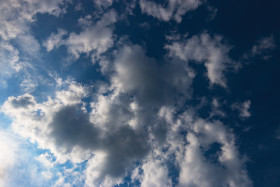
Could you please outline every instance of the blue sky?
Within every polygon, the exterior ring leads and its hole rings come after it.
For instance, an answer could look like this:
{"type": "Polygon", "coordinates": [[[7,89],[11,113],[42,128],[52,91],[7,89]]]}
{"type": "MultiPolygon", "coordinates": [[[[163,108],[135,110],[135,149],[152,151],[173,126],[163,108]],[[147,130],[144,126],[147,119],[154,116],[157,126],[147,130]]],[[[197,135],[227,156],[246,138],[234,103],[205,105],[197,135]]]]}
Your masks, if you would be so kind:
{"type": "Polygon", "coordinates": [[[278,3],[272,0],[225,1],[207,0],[167,0],[163,1],[139,0],[7,0],[0,2],[0,148],[0,186],[8,187],[23,186],[33,187],[42,186],[82,186],[95,187],[130,186],[153,187],[224,187],[279,186],[280,163],[279,159],[280,151],[279,79],[280,61],[279,50],[280,33],[278,3]]]}

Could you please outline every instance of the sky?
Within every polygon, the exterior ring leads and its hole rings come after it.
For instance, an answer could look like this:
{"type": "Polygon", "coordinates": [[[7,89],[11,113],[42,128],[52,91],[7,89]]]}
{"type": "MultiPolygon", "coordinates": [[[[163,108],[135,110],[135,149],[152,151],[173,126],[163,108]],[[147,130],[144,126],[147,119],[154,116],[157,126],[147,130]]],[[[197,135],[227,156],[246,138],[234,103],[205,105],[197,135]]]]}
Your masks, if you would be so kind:
{"type": "Polygon", "coordinates": [[[0,0],[0,182],[0,187],[50,187],[81,187],[247,187],[280,186],[280,87],[280,58],[279,47],[280,39],[279,10],[280,3],[274,0],[231,0],[227,1],[209,0],[6,0],[0,0]]]}

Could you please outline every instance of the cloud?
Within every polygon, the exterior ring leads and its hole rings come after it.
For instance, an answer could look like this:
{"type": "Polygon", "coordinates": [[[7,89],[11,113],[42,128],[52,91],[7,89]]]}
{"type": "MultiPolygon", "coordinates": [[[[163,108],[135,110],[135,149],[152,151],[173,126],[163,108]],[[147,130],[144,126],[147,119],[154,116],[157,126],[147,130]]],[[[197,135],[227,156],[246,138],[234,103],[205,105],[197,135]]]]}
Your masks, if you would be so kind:
{"type": "MultiPolygon", "coordinates": [[[[136,167],[143,172],[134,172],[134,179],[139,181],[142,186],[156,185],[167,186],[175,184],[170,175],[173,171],[167,163],[171,162],[178,171],[179,186],[194,185],[203,186],[214,186],[218,184],[237,186],[251,186],[244,166],[245,160],[239,155],[232,132],[219,122],[210,122],[197,117],[190,111],[183,111],[177,114],[191,97],[192,76],[189,74],[187,62],[167,59],[160,63],[153,58],[146,55],[146,51],[140,46],[127,43],[122,43],[116,50],[103,75],[108,77],[108,83],[98,86],[83,85],[73,81],[63,81],[57,78],[59,86],[53,96],[39,102],[35,96],[29,93],[15,97],[11,96],[4,103],[0,110],[13,120],[12,127],[15,132],[37,144],[39,148],[49,150],[56,158],[54,162],[60,164],[69,161],[75,164],[86,162],[84,177],[86,186],[111,186],[123,183],[125,177],[129,177],[136,167]],[[218,151],[211,151],[211,146],[216,143],[219,145],[218,151]],[[209,158],[204,155],[209,153],[209,149],[212,156],[209,158]],[[222,175],[211,175],[211,173],[217,173],[222,175]],[[152,175],[156,170],[156,174],[152,175]]],[[[63,174],[59,178],[56,185],[68,184],[63,174]]],[[[50,176],[46,172],[44,176],[50,176]]]]}
{"type": "Polygon", "coordinates": [[[166,62],[165,64],[161,65],[158,64],[155,59],[146,56],[143,48],[137,45],[124,45],[120,50],[118,54],[114,63],[113,74],[111,77],[112,87],[117,89],[117,91],[124,93],[129,93],[135,95],[139,103],[151,105],[155,106],[160,105],[172,105],[179,102],[181,98],[183,103],[188,97],[189,99],[191,92],[190,86],[192,82],[192,78],[188,75],[187,66],[181,63],[174,63],[166,62]]]}
{"type": "Polygon", "coordinates": [[[179,186],[199,186],[203,187],[220,186],[243,186],[245,187],[252,186],[252,183],[248,177],[247,172],[244,168],[244,160],[239,154],[235,145],[234,135],[228,130],[218,121],[212,122],[208,122],[201,119],[197,119],[192,126],[193,132],[188,132],[186,139],[188,143],[185,147],[185,151],[183,155],[179,160],[181,170],[179,178],[179,186]],[[205,154],[213,154],[209,155],[206,159],[205,154]],[[214,143],[216,143],[216,149],[214,145],[214,143]]]}
{"type": "Polygon", "coordinates": [[[204,187],[225,186],[243,186],[245,187],[252,186],[252,183],[248,176],[246,168],[246,158],[239,153],[236,145],[234,133],[219,121],[209,121],[198,117],[190,111],[186,111],[178,116],[172,108],[162,107],[158,115],[158,117],[166,121],[167,125],[167,130],[166,141],[162,144],[157,144],[151,139],[153,149],[149,153],[142,165],[135,169],[132,175],[132,181],[139,180],[142,186],[151,186],[155,185],[164,186],[200,186],[204,187]],[[171,180],[172,173],[178,171],[178,182],[175,178],[171,180]]]}
{"type": "Polygon", "coordinates": [[[186,12],[194,10],[201,4],[201,0],[168,0],[167,3],[166,7],[163,6],[158,3],[151,1],[140,0],[140,5],[142,13],[144,13],[163,21],[168,21],[172,19],[176,20],[175,21],[180,23],[182,19],[186,12]]]}
{"type": "Polygon", "coordinates": [[[48,52],[62,45],[63,44],[63,40],[62,37],[64,37],[67,33],[68,32],[62,29],[58,29],[58,33],[56,34],[52,33],[46,40],[45,42],[44,40],[43,46],[46,47],[46,48],[48,52]]]}
{"type": "Polygon", "coordinates": [[[0,186],[19,186],[17,185],[25,186],[50,186],[52,183],[53,176],[50,176],[50,174],[38,161],[33,158],[37,156],[38,152],[35,153],[35,149],[32,149],[33,145],[25,139],[21,138],[9,130],[11,129],[0,129],[0,148],[1,152],[0,159],[0,186]]]}
{"type": "Polygon", "coordinates": [[[251,101],[250,100],[246,100],[248,101],[244,101],[243,103],[235,103],[232,105],[232,109],[237,110],[240,112],[240,117],[245,118],[247,118],[251,116],[251,114],[249,110],[251,105],[251,101]]]}
{"type": "MultiPolygon", "coordinates": [[[[85,114],[81,111],[79,114],[79,108],[78,104],[82,104],[81,103],[80,99],[85,96],[86,92],[81,86],[73,84],[69,85],[69,90],[65,91],[58,92],[56,95],[57,98],[53,101],[50,97],[47,102],[43,103],[37,103],[35,97],[29,94],[25,94],[21,96],[17,97],[9,97],[7,101],[2,105],[1,111],[12,118],[13,122],[12,126],[15,132],[19,134],[23,137],[28,138],[33,142],[37,142],[41,148],[53,150],[58,153],[58,161],[61,155],[61,160],[67,159],[67,153],[71,153],[74,146],[68,144],[78,142],[83,140],[76,140],[76,142],[72,142],[71,138],[67,139],[68,137],[59,130],[65,127],[64,133],[68,134],[66,131],[76,130],[80,130],[81,135],[76,138],[82,138],[83,132],[83,126],[77,126],[79,127],[71,126],[67,126],[67,123],[62,123],[56,126],[55,125],[56,123],[52,120],[54,119],[58,120],[61,119],[56,117],[56,113],[64,114],[65,110],[70,114],[76,110],[78,111],[73,114],[74,119],[82,120],[85,114]],[[57,145],[56,147],[56,142],[59,142],[61,136],[66,136],[66,143],[62,145],[57,145]],[[57,133],[61,132],[57,137],[53,130],[58,129],[57,133]],[[65,153],[66,159],[64,156],[65,153]]],[[[79,123],[71,123],[74,125],[79,123]]],[[[86,122],[85,125],[89,125],[86,122]]]]}
{"type": "Polygon", "coordinates": [[[153,186],[155,187],[172,186],[172,183],[170,178],[168,175],[168,169],[164,164],[157,160],[158,161],[153,161],[145,163],[142,165],[143,175],[141,181],[141,187],[148,187],[153,186]]]}
{"type": "Polygon", "coordinates": [[[18,72],[21,68],[22,70],[22,65],[20,62],[19,55],[19,51],[16,49],[9,43],[1,40],[0,49],[0,79],[4,79],[6,77],[10,77],[13,73],[18,72]]]}
{"type": "Polygon", "coordinates": [[[113,10],[103,15],[102,19],[100,20],[95,24],[86,29],[80,33],[78,34],[74,33],[70,33],[70,37],[66,40],[66,44],[68,48],[68,51],[72,54],[77,58],[83,53],[90,54],[88,53],[92,52],[93,57],[99,57],[102,53],[106,52],[109,48],[113,46],[113,25],[116,21],[116,14],[113,10]]]}
{"type": "Polygon", "coordinates": [[[11,176],[9,176],[10,171],[13,167],[17,161],[18,149],[18,143],[11,135],[11,134],[1,129],[0,132],[0,148],[1,152],[0,159],[1,164],[0,167],[0,186],[6,186],[6,184],[10,179],[11,181],[11,176]]]}
{"type": "Polygon", "coordinates": [[[117,16],[115,11],[109,11],[103,15],[103,16],[100,20],[93,24],[90,20],[92,16],[88,16],[79,19],[79,23],[83,29],[80,33],[73,33],[75,32],[70,33],[68,38],[63,38],[66,36],[67,32],[61,29],[59,29],[57,34],[52,33],[46,40],[43,45],[46,47],[47,51],[50,51],[64,44],[67,48],[69,53],[73,55],[77,60],[81,54],[91,55],[93,63],[97,59],[99,59],[102,54],[112,47],[114,43],[113,34],[113,29],[114,29],[113,25],[117,20],[117,16]]]}
{"type": "Polygon", "coordinates": [[[250,51],[244,54],[243,57],[246,60],[251,59],[249,58],[259,57],[265,60],[267,60],[271,58],[271,52],[275,49],[276,45],[275,43],[275,39],[274,35],[271,35],[267,37],[264,37],[255,42],[255,43],[251,49],[250,50],[250,51]]]}
{"type": "MultiPolygon", "coordinates": [[[[9,97],[2,107],[2,111],[13,119],[12,126],[15,132],[26,138],[29,138],[32,142],[36,142],[41,149],[49,149],[56,157],[56,162],[63,163],[69,160],[74,163],[78,163],[89,159],[89,165],[87,169],[90,173],[87,180],[95,184],[102,182],[108,179],[114,181],[125,176],[128,169],[138,160],[142,159],[148,151],[148,146],[146,143],[146,137],[143,131],[137,131],[130,127],[125,119],[126,107],[125,103],[118,104],[119,95],[115,100],[115,97],[109,107],[109,113],[105,114],[112,119],[106,120],[97,120],[95,125],[94,119],[98,119],[98,115],[103,108],[93,108],[92,113],[88,113],[84,107],[81,100],[87,96],[87,92],[85,88],[75,83],[70,83],[67,90],[58,91],[54,99],[49,98],[48,100],[42,103],[38,103],[32,95],[27,94],[17,97],[9,97]],[[92,176],[91,168],[95,168],[99,167],[98,175],[92,176]],[[124,117],[124,119],[118,119],[113,116],[116,111],[121,111],[117,113],[124,117]],[[107,155],[100,160],[98,155],[101,152],[107,155]],[[120,107],[123,107],[123,114],[120,107]],[[94,160],[93,164],[90,159],[94,160]],[[96,160],[100,161],[99,164],[96,160]]],[[[98,103],[102,105],[103,99],[98,103]]]]}
{"type": "MultiPolygon", "coordinates": [[[[28,167],[28,172],[22,176],[31,175],[31,180],[48,186],[112,186],[126,182],[127,177],[144,187],[157,186],[252,186],[245,167],[246,160],[238,151],[233,132],[219,121],[209,120],[214,116],[227,116],[221,109],[221,101],[213,97],[212,112],[208,120],[200,118],[191,105],[193,78],[197,75],[190,65],[194,62],[205,65],[210,85],[216,84],[227,88],[225,73],[234,65],[228,54],[231,47],[224,43],[222,36],[210,36],[207,32],[184,39],[180,35],[168,37],[170,43],[166,47],[169,53],[160,61],[150,56],[142,46],[130,43],[123,38],[115,43],[114,26],[119,17],[114,10],[103,11],[115,2],[111,0],[102,1],[98,0],[93,1],[97,13],[87,14],[78,20],[80,30],[75,32],[59,29],[42,42],[48,52],[65,45],[69,55],[76,60],[84,55],[91,57],[93,62],[98,62],[102,75],[89,85],[59,78],[56,72],[50,72],[58,66],[48,68],[50,62],[39,60],[40,46],[35,37],[30,34],[31,29],[30,25],[35,22],[37,14],[49,14],[58,16],[66,12],[68,0],[22,0],[0,1],[0,9],[3,13],[0,22],[3,26],[0,30],[0,69],[1,76],[22,70],[20,87],[26,93],[8,97],[1,107],[1,112],[12,119],[12,130],[26,140],[30,140],[42,154],[29,156],[44,166],[28,167]],[[42,92],[37,86],[44,87],[48,75],[54,82],[49,83],[54,91],[42,92]],[[45,62],[34,65],[21,62],[31,60],[35,62],[45,62]],[[59,173],[54,167],[61,167],[59,173]],[[58,179],[49,183],[43,182],[58,179]]],[[[187,12],[194,10],[203,2],[199,0],[168,0],[164,6],[154,2],[139,0],[142,12],[163,21],[174,20],[179,23],[187,12]]],[[[17,174],[14,163],[18,162],[18,156],[26,152],[17,152],[18,144],[0,131],[0,149],[4,152],[0,159],[4,164],[0,166],[0,186],[2,178],[6,180],[7,176],[3,171],[12,171],[17,174]]],[[[236,108],[242,117],[249,117],[250,100],[236,108]]],[[[256,50],[269,48],[268,42],[260,42],[256,50]]],[[[135,6],[136,0],[125,8],[125,13],[130,12],[135,6]]],[[[71,70],[67,69],[60,72],[71,74],[71,70]]],[[[8,83],[0,80],[3,85],[8,83]]],[[[206,102],[201,100],[201,106],[206,102]]],[[[28,163],[34,163],[27,159],[28,163]]]]}
{"type": "MultiPolygon", "coordinates": [[[[83,86],[74,82],[68,82],[62,83],[66,89],[58,90],[54,98],[50,98],[43,102],[37,102],[34,96],[30,94],[26,94],[16,97],[9,97],[2,107],[2,111],[13,119],[12,126],[15,132],[32,141],[38,143],[39,147],[45,149],[49,149],[56,157],[58,163],[62,163],[68,160],[77,163],[88,160],[88,166],[86,170],[87,175],[86,184],[115,184],[121,182],[123,178],[127,175],[127,172],[133,170],[137,161],[141,162],[145,158],[149,151],[148,135],[144,127],[149,127],[151,122],[155,120],[153,114],[154,107],[159,107],[164,104],[172,105],[177,103],[182,97],[183,101],[189,97],[189,93],[186,93],[192,81],[187,72],[184,68],[184,64],[179,64],[166,62],[165,66],[159,66],[155,60],[146,56],[144,50],[140,46],[134,45],[125,45],[119,49],[119,53],[115,57],[113,68],[112,67],[111,85],[102,92],[98,91],[97,94],[92,96],[96,99],[89,104],[82,101],[89,96],[90,87],[83,86]],[[162,92],[157,92],[155,88],[159,89],[162,88],[162,92]]],[[[157,137],[161,137],[160,133],[155,133],[157,137]]],[[[157,132],[159,128],[155,128],[157,132]]]]}
{"type": "Polygon", "coordinates": [[[272,34],[271,36],[263,38],[256,42],[258,43],[252,47],[252,51],[251,52],[252,56],[260,55],[266,52],[267,51],[274,49],[276,46],[274,41],[274,37],[272,34]]]}
{"type": "Polygon", "coordinates": [[[1,15],[0,22],[2,26],[0,30],[0,36],[5,40],[9,40],[17,37],[17,35],[25,33],[29,30],[28,23],[34,22],[36,14],[41,13],[46,13],[58,16],[65,11],[61,6],[66,2],[62,0],[49,0],[51,1],[43,0],[12,0],[10,1],[0,1],[0,7],[1,15]]]}
{"type": "Polygon", "coordinates": [[[28,94],[24,94],[26,95],[20,96],[18,98],[12,97],[10,97],[12,107],[16,109],[21,108],[26,108],[34,106],[35,101],[33,96],[28,94]]]}
{"type": "Polygon", "coordinates": [[[1,41],[0,48],[0,62],[1,76],[7,75],[7,76],[11,74],[12,72],[16,72],[20,70],[22,67],[20,63],[19,56],[19,51],[12,46],[12,45],[7,42],[3,41],[1,41]]]}
{"type": "Polygon", "coordinates": [[[0,81],[4,88],[9,87],[6,80],[14,75],[15,81],[22,81],[21,87],[26,91],[31,92],[37,87],[36,81],[39,73],[36,72],[36,79],[34,79],[22,78],[31,74],[30,71],[34,73],[41,64],[37,62],[43,61],[39,54],[40,52],[40,45],[31,33],[31,25],[36,22],[36,16],[39,14],[46,14],[58,16],[65,12],[68,1],[60,0],[11,0],[7,1],[0,1],[0,9],[1,13],[0,22],[1,26],[0,31],[0,38],[1,42],[0,51],[0,81]],[[36,66],[32,63],[36,60],[36,66]],[[30,82],[32,86],[28,86],[30,82]],[[19,79],[23,79],[23,81],[19,79]]]}
{"type": "Polygon", "coordinates": [[[210,117],[217,116],[224,117],[226,116],[225,111],[224,113],[221,109],[221,104],[219,100],[220,99],[214,98],[213,97],[212,104],[212,111],[210,113],[210,117]]]}
{"type": "Polygon", "coordinates": [[[110,7],[113,3],[113,0],[94,0],[95,5],[102,8],[106,8],[110,7]]]}
{"type": "Polygon", "coordinates": [[[223,39],[221,36],[217,36],[211,37],[208,33],[203,33],[200,35],[196,35],[186,40],[180,41],[175,41],[168,45],[166,45],[166,49],[169,49],[169,57],[176,57],[186,62],[194,61],[198,63],[204,63],[205,67],[207,71],[207,76],[209,80],[211,85],[216,84],[226,88],[226,83],[225,72],[230,68],[234,67],[233,61],[229,58],[228,53],[231,47],[223,43],[223,39]]]}

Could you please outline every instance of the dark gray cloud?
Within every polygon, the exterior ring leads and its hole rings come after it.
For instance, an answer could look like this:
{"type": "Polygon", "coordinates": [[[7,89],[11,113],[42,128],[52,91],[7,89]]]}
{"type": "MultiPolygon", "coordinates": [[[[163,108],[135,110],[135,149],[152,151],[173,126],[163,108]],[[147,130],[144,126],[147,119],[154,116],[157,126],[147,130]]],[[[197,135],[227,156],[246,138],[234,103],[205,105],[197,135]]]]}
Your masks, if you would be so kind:
{"type": "Polygon", "coordinates": [[[137,45],[126,45],[120,49],[120,51],[116,57],[114,65],[114,74],[111,79],[112,81],[112,85],[122,92],[129,93],[137,97],[137,101],[142,104],[152,106],[171,105],[175,104],[180,99],[186,100],[190,95],[191,90],[190,87],[192,80],[187,71],[186,72],[187,67],[185,64],[172,62],[164,62],[164,64],[159,64],[156,60],[145,55],[145,50],[141,47],[137,45]]]}
{"type": "Polygon", "coordinates": [[[97,149],[100,145],[100,135],[99,130],[89,120],[89,115],[85,112],[81,110],[81,106],[77,105],[69,105],[71,106],[66,106],[62,108],[57,112],[55,113],[51,123],[49,124],[50,132],[49,137],[54,139],[56,145],[64,147],[69,150],[66,152],[71,152],[75,146],[79,146],[85,149],[97,149]]]}
{"type": "Polygon", "coordinates": [[[17,98],[13,98],[15,99],[11,100],[11,103],[14,108],[27,108],[29,106],[34,106],[35,102],[34,104],[34,98],[30,95],[25,95],[17,98]]]}

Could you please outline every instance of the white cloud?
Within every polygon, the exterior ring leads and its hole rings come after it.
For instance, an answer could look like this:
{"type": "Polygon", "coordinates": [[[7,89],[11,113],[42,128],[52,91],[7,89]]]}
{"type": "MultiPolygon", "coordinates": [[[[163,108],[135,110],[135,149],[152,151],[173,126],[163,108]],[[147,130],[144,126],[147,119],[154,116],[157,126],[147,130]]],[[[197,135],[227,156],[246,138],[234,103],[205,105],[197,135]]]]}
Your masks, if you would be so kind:
{"type": "Polygon", "coordinates": [[[163,107],[160,111],[159,116],[167,121],[167,137],[164,144],[152,144],[153,149],[149,153],[145,160],[147,160],[143,165],[135,169],[132,175],[132,181],[139,180],[142,186],[172,186],[169,172],[175,170],[165,166],[173,155],[175,155],[175,165],[178,169],[179,174],[177,186],[199,186],[204,187],[227,186],[235,187],[236,186],[242,186],[247,187],[252,186],[252,182],[249,178],[246,168],[246,158],[239,154],[236,144],[234,133],[219,121],[208,121],[194,116],[191,111],[187,111],[176,117],[174,111],[170,108],[163,107]],[[185,139],[184,137],[183,132],[187,132],[185,139]]]}
{"type": "Polygon", "coordinates": [[[0,159],[0,186],[18,186],[20,185],[29,186],[32,184],[34,186],[42,186],[43,184],[49,187],[52,183],[53,178],[52,173],[45,169],[43,165],[42,165],[35,159],[34,159],[37,155],[32,147],[33,145],[26,140],[18,136],[12,132],[8,129],[0,129],[0,148],[1,152],[0,159]]]}
{"type": "MultiPolygon", "coordinates": [[[[124,177],[136,167],[135,161],[139,161],[143,173],[136,173],[134,178],[139,180],[144,187],[152,185],[171,186],[171,180],[166,162],[170,155],[176,154],[176,163],[180,165],[179,186],[195,185],[200,186],[216,186],[220,184],[232,186],[250,186],[251,182],[247,175],[244,164],[245,160],[239,155],[232,132],[218,121],[211,122],[196,118],[191,113],[186,112],[175,118],[174,109],[167,107],[162,107],[157,116],[153,109],[144,108],[135,100],[129,100],[130,96],[115,92],[111,94],[100,96],[91,104],[92,112],[88,113],[86,109],[82,107],[82,98],[87,97],[87,88],[72,82],[66,90],[58,91],[55,97],[39,104],[31,94],[15,97],[11,97],[3,104],[2,111],[13,118],[13,129],[22,136],[38,143],[39,147],[49,149],[57,158],[57,162],[63,162],[69,160],[75,163],[89,160],[85,172],[85,186],[111,186],[122,183],[124,177]],[[214,143],[218,143],[218,150],[213,149],[209,157],[204,156],[214,143]],[[188,131],[186,140],[183,135],[184,131],[188,131]],[[129,124],[131,120],[135,121],[134,127],[129,124]],[[164,129],[158,131],[158,124],[164,129]],[[146,127],[151,130],[145,132],[146,127]],[[166,138],[159,138],[165,134],[166,138]],[[150,145],[154,149],[149,149],[150,145]]],[[[52,165],[46,154],[37,158],[46,165],[52,165]]],[[[62,177],[57,181],[57,185],[65,183],[66,178],[62,177]]]]}
{"type": "Polygon", "coordinates": [[[243,186],[245,187],[252,186],[252,183],[248,177],[244,162],[245,161],[239,154],[235,145],[235,141],[232,132],[228,130],[218,121],[212,123],[201,119],[195,121],[192,127],[193,132],[188,132],[186,138],[188,143],[185,147],[185,152],[183,157],[178,160],[181,170],[179,180],[179,186],[202,186],[200,187],[229,186],[233,187],[238,186],[243,186]],[[218,143],[218,148],[211,150],[213,143],[218,143]],[[209,151],[209,149],[212,156],[205,157],[205,152],[209,151]]]}
{"type": "Polygon", "coordinates": [[[117,16],[114,11],[110,11],[105,13],[101,19],[95,23],[92,23],[91,16],[87,16],[79,19],[79,23],[84,30],[79,33],[75,33],[73,32],[69,34],[69,37],[65,39],[63,37],[68,33],[60,28],[57,34],[52,33],[48,38],[43,44],[47,49],[49,51],[53,50],[56,47],[63,45],[67,46],[69,53],[73,55],[77,60],[81,54],[91,55],[93,62],[97,59],[99,59],[100,55],[105,52],[114,45],[113,33],[113,29],[114,29],[113,25],[117,20],[117,16]]]}
{"type": "MultiPolygon", "coordinates": [[[[244,168],[244,161],[237,150],[232,132],[219,122],[210,122],[197,118],[190,110],[180,115],[175,115],[191,96],[191,88],[192,78],[189,74],[187,63],[180,61],[165,61],[160,64],[154,59],[147,56],[145,51],[140,45],[125,44],[115,50],[114,60],[110,61],[112,67],[102,73],[108,77],[109,83],[95,87],[83,85],[69,81],[64,82],[56,77],[59,87],[53,96],[44,101],[38,101],[35,96],[28,94],[15,97],[9,97],[0,109],[13,120],[12,126],[14,131],[23,137],[37,143],[39,148],[48,149],[56,158],[56,163],[64,163],[68,160],[75,164],[88,160],[84,174],[85,186],[111,186],[122,183],[125,177],[137,167],[141,169],[144,173],[136,173],[133,177],[141,182],[143,186],[157,185],[162,186],[171,186],[170,168],[166,164],[170,155],[175,155],[173,162],[179,169],[179,184],[183,186],[195,184],[199,186],[211,186],[218,184],[233,186],[250,186],[250,181],[244,168]],[[204,156],[214,143],[220,144],[219,151],[214,154],[216,165],[211,162],[211,158],[204,156]],[[207,172],[223,173],[219,175],[212,175],[207,172]],[[90,102],[84,101],[91,98],[90,102]]],[[[66,178],[61,173],[56,185],[62,185],[66,183],[66,178]]],[[[46,165],[52,165],[44,155],[37,159],[46,165]]],[[[45,173],[46,178],[50,177],[49,173],[45,173]]]]}
{"type": "Polygon", "coordinates": [[[171,187],[172,185],[172,184],[171,180],[168,175],[168,169],[164,164],[159,161],[151,161],[151,162],[144,163],[142,167],[143,171],[143,175],[144,175],[141,181],[141,187],[152,187],[150,186],[157,187],[171,187]]]}
{"type": "MultiPolygon", "coordinates": [[[[36,68],[38,67],[40,63],[35,64],[37,65],[32,64],[34,61],[38,62],[43,61],[39,54],[40,52],[40,45],[35,38],[31,33],[30,27],[32,23],[36,22],[36,15],[40,13],[43,14],[49,14],[53,15],[58,16],[64,13],[66,9],[65,8],[68,1],[66,0],[11,0],[5,1],[0,1],[0,10],[1,14],[0,21],[1,26],[0,31],[0,38],[1,42],[0,51],[0,81],[4,82],[13,75],[20,70],[21,75],[16,77],[17,80],[29,75],[28,71],[33,71],[34,74],[36,68]]],[[[30,92],[34,89],[36,85],[36,81],[31,81],[37,79],[24,79],[21,85],[24,89],[30,92]]],[[[37,74],[36,78],[40,75],[37,74]]]]}
{"type": "Polygon", "coordinates": [[[224,113],[221,109],[221,104],[219,100],[220,99],[214,98],[213,97],[212,104],[212,109],[210,113],[210,117],[217,116],[224,117],[226,116],[225,111],[224,113]]]}
{"type": "Polygon", "coordinates": [[[274,37],[272,34],[271,36],[263,38],[258,41],[256,45],[254,45],[251,52],[253,56],[258,55],[260,55],[264,53],[265,51],[274,49],[276,46],[274,41],[274,37]]]}
{"type": "Polygon", "coordinates": [[[58,29],[58,33],[56,34],[52,33],[46,40],[45,42],[44,40],[43,46],[46,47],[47,51],[50,51],[62,45],[63,44],[63,40],[62,37],[64,37],[67,33],[68,32],[62,29],[58,29]]]}
{"type": "Polygon", "coordinates": [[[94,0],[95,5],[96,5],[101,8],[106,8],[110,7],[113,3],[113,0],[94,0]]]}
{"type": "Polygon", "coordinates": [[[68,48],[68,51],[72,54],[77,58],[81,55],[79,54],[86,53],[88,56],[90,53],[95,57],[99,57],[102,53],[106,52],[109,48],[113,46],[113,23],[115,23],[117,18],[116,19],[116,14],[113,10],[103,15],[102,19],[93,25],[85,29],[85,30],[78,34],[74,33],[70,33],[69,37],[65,42],[68,48]]]}
{"type": "Polygon", "coordinates": [[[240,117],[245,118],[247,118],[251,116],[251,114],[249,110],[251,105],[251,101],[250,100],[246,100],[248,101],[244,101],[243,103],[235,103],[232,105],[232,109],[237,110],[239,111],[240,115],[240,117]]]}
{"type": "MultiPolygon", "coordinates": [[[[70,151],[67,148],[67,144],[65,144],[60,147],[56,147],[56,143],[60,140],[50,137],[57,135],[52,133],[52,127],[57,128],[64,128],[61,126],[52,126],[56,124],[51,123],[55,117],[57,112],[63,116],[65,112],[75,112],[77,109],[76,121],[83,118],[85,114],[81,110],[80,114],[78,111],[80,107],[76,104],[81,104],[81,98],[86,95],[86,90],[82,87],[72,83],[67,91],[63,90],[59,92],[57,92],[56,97],[58,97],[54,100],[50,98],[47,102],[43,103],[37,103],[33,95],[27,94],[17,97],[9,97],[7,101],[3,105],[1,110],[7,115],[13,119],[13,123],[12,126],[15,132],[26,138],[30,138],[31,142],[37,142],[41,148],[53,150],[58,153],[58,159],[64,160],[67,158],[67,153],[71,153],[72,147],[70,151]],[[64,156],[65,153],[66,158],[64,156]]],[[[60,131],[57,129],[58,134],[60,131]]],[[[66,121],[65,125],[68,123],[66,121]]]]}
{"type": "Polygon", "coordinates": [[[216,84],[226,88],[226,79],[224,74],[229,68],[233,67],[233,61],[229,58],[228,53],[231,47],[223,43],[223,38],[220,36],[211,37],[209,34],[205,33],[197,36],[196,35],[184,41],[173,41],[170,45],[166,45],[166,49],[169,49],[169,57],[176,57],[186,62],[193,61],[200,63],[204,63],[207,71],[207,76],[210,81],[211,85],[216,84]]]}
{"type": "Polygon", "coordinates": [[[255,42],[255,43],[251,49],[246,53],[243,56],[244,59],[247,60],[251,58],[257,57],[261,58],[265,60],[267,60],[271,58],[271,53],[276,47],[274,35],[271,35],[267,37],[264,37],[255,42]]]}
{"type": "Polygon", "coordinates": [[[105,166],[108,164],[106,156],[107,157],[106,153],[98,152],[97,152],[94,157],[90,160],[89,161],[89,165],[86,170],[86,180],[85,182],[86,186],[92,186],[92,185],[96,186],[105,187],[109,186],[113,186],[117,184],[121,184],[123,179],[123,175],[122,177],[108,177],[104,171],[105,167],[106,168],[111,166],[105,166]]]}
{"type": "Polygon", "coordinates": [[[2,78],[6,76],[11,76],[12,73],[17,72],[22,68],[22,64],[20,63],[19,56],[19,51],[12,46],[12,45],[7,42],[3,41],[1,41],[0,48],[0,78],[2,78]]]}
{"type": "Polygon", "coordinates": [[[0,35],[2,39],[7,40],[15,38],[19,34],[25,33],[29,29],[27,24],[34,21],[36,13],[46,13],[56,15],[57,16],[65,11],[59,6],[65,3],[63,0],[12,0],[8,1],[0,1],[0,10],[1,14],[0,23],[2,26],[0,30],[0,35]]]}
{"type": "Polygon", "coordinates": [[[10,175],[10,171],[13,167],[17,161],[18,149],[18,143],[15,139],[11,134],[0,129],[0,148],[1,152],[0,157],[0,186],[6,186],[7,181],[12,180],[10,175]]]}
{"type": "Polygon", "coordinates": [[[87,180],[96,183],[100,182],[114,184],[126,175],[126,170],[132,167],[134,161],[142,159],[146,154],[148,150],[145,140],[144,132],[134,130],[126,123],[128,118],[133,116],[132,112],[127,111],[127,107],[124,102],[128,99],[120,96],[109,95],[105,100],[99,99],[97,104],[101,104],[109,99],[108,112],[103,114],[107,118],[94,121],[91,121],[90,115],[94,119],[98,119],[98,115],[103,111],[102,107],[94,108],[91,114],[88,113],[81,100],[87,96],[87,88],[72,82],[66,90],[57,91],[55,98],[49,98],[46,102],[38,103],[33,95],[27,94],[16,97],[9,97],[2,107],[2,111],[13,119],[12,129],[24,138],[29,138],[32,142],[36,142],[40,148],[49,149],[57,159],[56,162],[63,163],[68,160],[77,163],[93,158],[94,162],[89,161],[88,171],[89,172],[87,180]],[[96,168],[100,169],[95,171],[98,175],[91,172],[91,168],[96,168]],[[98,156],[101,150],[105,155],[101,157],[98,156]],[[118,117],[123,115],[123,119],[118,117]]]}
{"type": "Polygon", "coordinates": [[[156,3],[152,1],[140,0],[140,5],[142,12],[154,17],[160,20],[164,21],[168,21],[172,19],[173,19],[177,22],[181,22],[182,18],[186,12],[193,10],[194,10],[201,4],[201,0],[168,0],[167,3],[166,7],[158,3],[156,3]]]}

